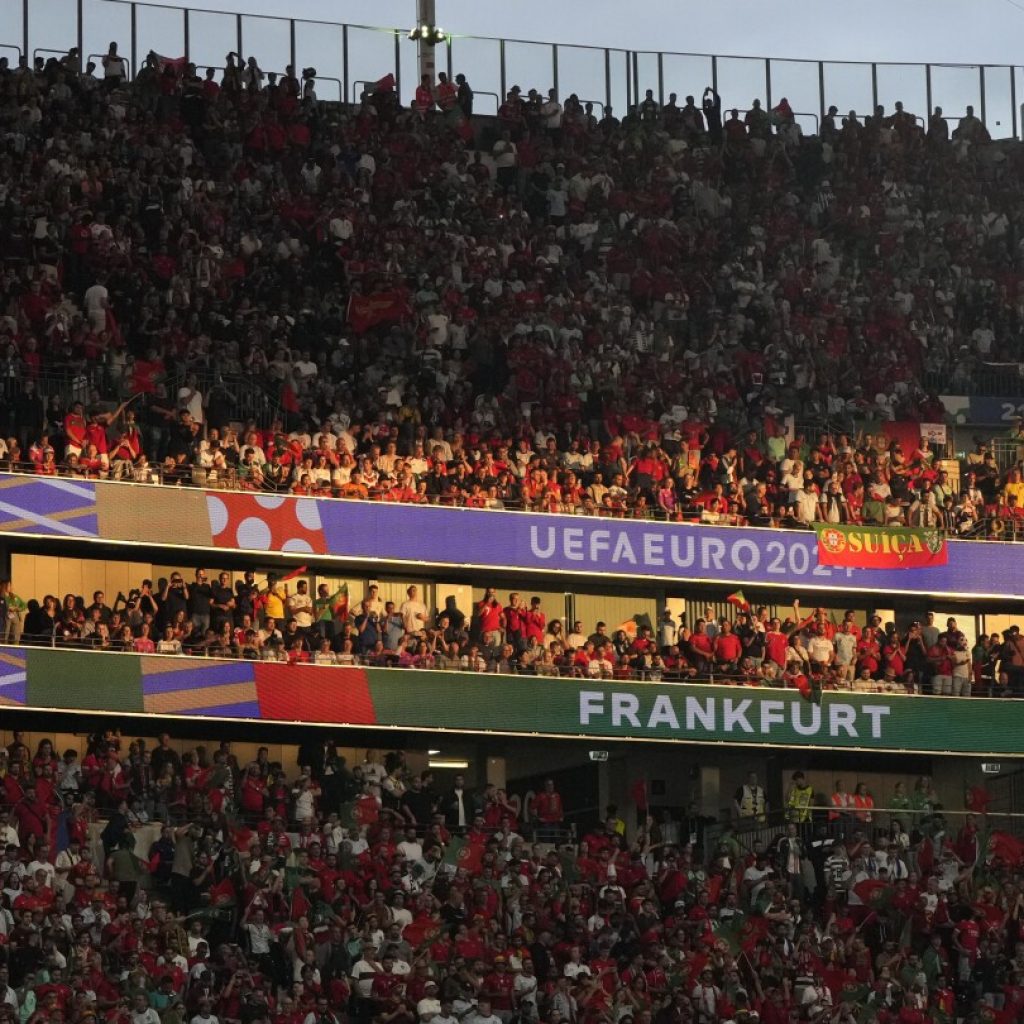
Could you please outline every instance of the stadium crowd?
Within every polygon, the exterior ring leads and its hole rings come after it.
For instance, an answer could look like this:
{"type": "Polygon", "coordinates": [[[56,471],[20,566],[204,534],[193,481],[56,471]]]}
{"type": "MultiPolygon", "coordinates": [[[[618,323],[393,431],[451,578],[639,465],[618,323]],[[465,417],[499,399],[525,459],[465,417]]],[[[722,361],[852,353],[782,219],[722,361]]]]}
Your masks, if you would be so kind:
{"type": "Polygon", "coordinates": [[[984,813],[952,830],[927,779],[907,795],[901,782],[884,802],[907,812],[882,825],[864,784],[819,798],[800,771],[793,774],[782,827],[765,843],[766,793],[753,773],[735,793],[735,823],[710,844],[693,841],[710,823],[693,812],[683,822],[664,812],[629,830],[614,807],[570,843],[530,842],[527,835],[557,837],[566,810],[550,779],[527,805],[492,785],[473,791],[460,775],[442,792],[430,772],[411,772],[401,751],[349,767],[330,739],[319,736],[299,749],[297,776],[260,749],[252,762],[241,766],[228,744],[179,752],[165,733],[155,745],[109,733],[92,736],[84,759],[42,738],[33,754],[18,732],[0,756],[0,1020],[7,1024],[342,1024],[511,1024],[680,1024],[830,1022],[1018,1021],[1024,992],[1024,952],[1020,932],[1020,840],[990,831],[984,813]]]}
{"type": "MultiPolygon", "coordinates": [[[[221,77],[152,57],[133,82],[113,45],[97,79],[76,54],[14,69],[0,58],[0,235],[3,241],[3,464],[42,473],[335,493],[343,496],[627,514],[736,516],[758,522],[865,516],[926,522],[946,514],[947,494],[927,445],[908,455],[855,429],[860,418],[942,418],[920,381],[931,371],[964,381],[983,360],[1019,360],[1019,147],[993,145],[971,112],[950,136],[938,111],[921,132],[910,114],[825,120],[820,137],[803,140],[787,107],[723,116],[717,96],[661,107],[650,96],[621,120],[552,95],[509,93],[492,140],[472,123],[469,83],[425,83],[405,110],[385,82],[350,111],[318,102],[313,75],[265,76],[254,59],[230,58],[221,77]],[[213,372],[278,395],[288,414],[276,426],[235,428],[230,386],[198,387],[213,372]],[[789,413],[844,423],[848,434],[790,448],[782,424],[789,413]]],[[[499,789],[437,791],[397,753],[349,769],[323,734],[299,751],[297,776],[266,756],[240,766],[228,746],[179,754],[164,736],[155,747],[97,735],[81,763],[43,739],[33,755],[18,734],[0,758],[0,1024],[757,1024],[925,1024],[925,1020],[1019,1023],[1024,1002],[1022,847],[983,840],[984,817],[953,832],[928,794],[887,830],[874,821],[863,787],[833,794],[826,840],[811,820],[812,789],[794,775],[785,826],[769,847],[729,832],[709,854],[672,818],[629,830],[614,811],[570,846],[527,842],[559,835],[565,809],[550,782],[525,810],[499,789]]],[[[397,610],[369,593],[350,611],[342,596],[277,579],[262,593],[251,576],[232,587],[200,570],[121,595],[25,601],[0,584],[3,639],[168,653],[657,678],[715,673],[742,682],[807,687],[872,683],[963,695],[974,676],[1018,693],[1024,681],[1024,642],[1014,630],[979,643],[967,678],[957,623],[857,628],[818,612],[780,622],[758,609],[737,616],[586,630],[489,593],[474,610],[428,610],[413,591],[397,610]]],[[[1003,478],[980,455],[976,478],[948,501],[962,533],[987,505],[1020,505],[1020,476],[1003,478]]],[[[755,778],[736,792],[736,816],[761,821],[768,808],[755,778]]]]}
{"type": "Polygon", "coordinates": [[[7,581],[0,581],[0,622],[7,622],[2,641],[103,651],[230,658],[324,665],[365,666],[652,681],[696,681],[799,689],[805,693],[844,689],[957,696],[986,695],[1024,696],[1024,640],[1018,627],[979,637],[973,648],[953,617],[937,624],[934,613],[902,630],[872,614],[862,626],[856,611],[837,614],[820,607],[806,614],[795,600],[791,614],[781,618],[765,605],[753,609],[739,593],[730,598],[731,613],[719,615],[710,607],[688,619],[665,609],[657,623],[643,614],[621,623],[566,621],[545,611],[541,597],[510,593],[503,602],[492,586],[466,613],[451,596],[441,608],[428,608],[417,585],[409,585],[404,602],[382,599],[377,584],[369,584],[360,601],[350,602],[347,584],[334,591],[324,582],[311,591],[309,580],[271,576],[262,588],[251,571],[233,584],[229,572],[210,573],[200,567],[188,581],[180,571],[117,595],[111,605],[103,591],[93,592],[91,602],[73,594],[24,600],[7,581]]]}
{"type": "Polygon", "coordinates": [[[423,84],[405,108],[386,77],[351,107],[320,102],[313,74],[264,75],[255,58],[230,57],[222,74],[150,55],[133,81],[114,45],[100,68],[82,68],[78,52],[13,68],[0,58],[0,234],[3,239],[1,464],[34,472],[463,505],[798,525],[817,520],[941,525],[953,534],[1016,536],[1023,512],[1018,478],[980,457],[963,480],[947,480],[926,442],[908,451],[865,422],[944,419],[943,406],[922,382],[937,373],[955,393],[984,363],[1022,360],[1020,145],[993,142],[971,110],[951,133],[938,110],[923,129],[907,111],[840,118],[833,107],[816,137],[802,137],[787,103],[723,117],[719,96],[658,104],[650,94],[620,120],[608,109],[599,119],[576,98],[512,89],[491,126],[472,119],[472,89],[464,79],[423,84]],[[269,395],[267,421],[238,411],[241,392],[269,395]],[[791,429],[790,418],[833,425],[823,436],[791,429]]]}

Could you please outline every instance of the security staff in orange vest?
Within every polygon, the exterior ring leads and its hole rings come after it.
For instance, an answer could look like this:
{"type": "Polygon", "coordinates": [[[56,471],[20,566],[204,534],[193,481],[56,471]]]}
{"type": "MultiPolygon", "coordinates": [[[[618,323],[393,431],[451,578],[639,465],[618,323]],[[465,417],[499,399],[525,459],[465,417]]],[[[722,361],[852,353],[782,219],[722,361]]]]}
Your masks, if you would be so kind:
{"type": "Polygon", "coordinates": [[[870,823],[872,820],[872,811],[874,807],[874,803],[873,798],[868,791],[865,783],[859,783],[856,788],[852,798],[855,809],[854,815],[857,820],[864,823],[870,823]]]}
{"type": "Polygon", "coordinates": [[[437,88],[437,103],[442,112],[446,113],[455,108],[457,101],[457,88],[448,78],[446,72],[439,72],[438,76],[439,82],[437,88]]]}
{"type": "Polygon", "coordinates": [[[835,789],[830,800],[832,808],[828,814],[829,821],[834,821],[848,817],[848,811],[853,805],[853,796],[846,791],[842,780],[837,780],[835,784],[835,789]]]}
{"type": "Polygon", "coordinates": [[[435,104],[434,95],[429,75],[422,75],[420,85],[416,88],[414,100],[414,108],[421,117],[425,117],[427,113],[433,109],[435,104]]]}

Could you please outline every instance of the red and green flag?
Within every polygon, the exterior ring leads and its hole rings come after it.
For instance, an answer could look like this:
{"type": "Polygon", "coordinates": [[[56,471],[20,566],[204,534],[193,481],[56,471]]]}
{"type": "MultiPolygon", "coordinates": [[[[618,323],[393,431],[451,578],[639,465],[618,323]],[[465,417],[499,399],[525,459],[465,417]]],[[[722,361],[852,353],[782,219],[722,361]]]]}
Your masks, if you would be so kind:
{"type": "Polygon", "coordinates": [[[750,606],[741,589],[727,596],[727,603],[737,608],[741,611],[749,611],[750,606]]]}
{"type": "Polygon", "coordinates": [[[463,869],[470,873],[475,873],[479,868],[482,860],[484,849],[482,843],[470,841],[460,837],[453,837],[445,851],[444,860],[445,864],[463,869]]]}
{"type": "Polygon", "coordinates": [[[712,927],[715,945],[720,951],[728,952],[734,956],[738,955],[742,950],[742,920],[730,919],[724,922],[720,921],[715,922],[712,927]]]}
{"type": "Polygon", "coordinates": [[[316,604],[319,610],[318,621],[323,622],[329,622],[335,619],[344,622],[348,617],[349,597],[347,583],[343,583],[333,594],[324,599],[317,599],[316,604]]]}
{"type": "Polygon", "coordinates": [[[346,828],[358,827],[376,823],[380,817],[380,808],[375,797],[368,795],[363,795],[356,800],[341,804],[339,808],[339,820],[341,825],[346,828]]]}
{"type": "Polygon", "coordinates": [[[870,992],[870,986],[863,984],[851,979],[846,984],[838,993],[838,998],[840,1002],[853,1006],[862,1006],[870,992]]]}
{"type": "Polygon", "coordinates": [[[919,568],[947,565],[948,551],[945,537],[939,529],[914,527],[819,523],[815,527],[818,543],[818,560],[820,565],[867,569],[876,568],[919,568]]]}
{"type": "Polygon", "coordinates": [[[418,951],[432,944],[440,935],[442,930],[441,924],[430,917],[417,917],[402,930],[402,937],[413,949],[418,951]]]}
{"type": "Polygon", "coordinates": [[[878,879],[866,879],[856,884],[853,888],[854,893],[861,899],[864,905],[877,912],[887,909],[892,903],[894,892],[888,882],[878,879]]]}

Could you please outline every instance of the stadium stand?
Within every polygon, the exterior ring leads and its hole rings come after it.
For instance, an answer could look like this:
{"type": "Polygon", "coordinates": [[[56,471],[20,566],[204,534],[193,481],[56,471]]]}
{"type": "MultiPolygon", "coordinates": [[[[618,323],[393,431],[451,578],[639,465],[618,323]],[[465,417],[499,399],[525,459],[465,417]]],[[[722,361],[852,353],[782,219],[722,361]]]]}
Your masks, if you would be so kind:
{"type": "Polygon", "coordinates": [[[319,101],[308,81],[229,63],[221,78],[152,55],[134,81],[80,72],[75,55],[0,69],[0,103],[6,150],[3,187],[3,465],[38,473],[502,508],[796,525],[818,519],[935,525],[960,536],[1016,537],[1023,508],[1007,466],[979,457],[951,479],[928,444],[904,443],[864,424],[943,420],[945,410],[925,381],[961,386],[986,365],[1021,358],[1017,143],[993,143],[972,113],[951,132],[937,112],[924,130],[910,112],[826,118],[817,137],[803,137],[786,102],[721,119],[719,100],[660,104],[649,97],[623,118],[596,117],[575,99],[511,91],[492,125],[473,118],[470,84],[441,83],[404,109],[386,78],[351,108],[319,101]]]}
{"type": "Polygon", "coordinates": [[[20,731],[1,753],[0,1019],[6,1024],[111,1021],[117,1024],[391,1022],[628,1021],[661,1022],[887,1020],[927,1021],[936,1009],[950,1019],[998,998],[1014,1021],[1023,959],[1017,936],[1018,904],[999,884],[1018,870],[1024,843],[968,814],[958,832],[950,831],[928,778],[875,799],[865,785],[820,797],[796,771],[775,830],[741,831],[767,818],[765,791],[752,773],[735,793],[735,825],[703,841],[708,819],[661,814],[629,832],[616,811],[567,843],[563,802],[551,779],[525,804],[492,785],[473,793],[459,776],[442,792],[429,771],[411,772],[401,750],[350,767],[329,737],[311,741],[297,751],[298,772],[271,761],[267,747],[240,765],[228,742],[191,748],[170,739],[125,741],[113,730],[91,736],[84,758],[41,738],[33,755],[20,731]]]}
{"type": "MultiPolygon", "coordinates": [[[[253,58],[209,75],[153,56],[130,85],[113,50],[97,79],[73,55],[0,71],[4,468],[44,474],[552,511],[805,525],[818,518],[940,525],[960,535],[1015,536],[1024,484],[980,449],[962,482],[948,479],[926,442],[908,452],[863,422],[943,418],[927,379],[967,380],[983,361],[1020,360],[1019,145],[994,145],[970,112],[951,134],[937,112],[923,131],[911,113],[824,119],[819,137],[803,138],[786,103],[723,115],[718,97],[661,107],[650,97],[620,120],[551,94],[510,92],[491,127],[471,120],[469,83],[429,85],[403,110],[385,79],[351,110],[319,102],[308,78],[264,76],[253,58]],[[815,441],[785,439],[787,416],[838,424],[815,441]]],[[[224,743],[211,756],[106,735],[93,736],[81,765],[43,739],[33,755],[18,733],[0,757],[0,1023],[5,1024],[457,1024],[821,1024],[1019,1021],[1024,1001],[1022,842],[970,817],[953,832],[927,782],[886,800],[905,815],[878,820],[869,793],[836,788],[828,822],[814,828],[810,791],[798,772],[772,849],[727,834],[710,852],[689,839],[702,824],[647,820],[629,831],[617,815],[566,845],[560,795],[548,784],[525,812],[498,790],[436,792],[396,754],[349,770],[328,741],[300,750],[298,775],[263,757],[239,766],[224,743]]],[[[382,664],[654,678],[722,673],[737,682],[877,688],[1022,692],[1024,643],[1014,628],[967,653],[957,624],[919,623],[901,636],[873,622],[862,631],[794,611],[794,618],[659,624],[626,638],[580,622],[562,641],[511,602],[435,620],[411,593],[407,608],[355,609],[340,622],[329,595],[228,588],[196,577],[121,595],[29,601],[0,586],[5,641],[351,663],[368,654],[382,664]]],[[[736,817],[759,823],[768,810],[756,778],[736,792],[736,817]]]]}
{"type": "Polygon", "coordinates": [[[952,617],[941,628],[933,612],[901,631],[875,614],[865,619],[850,609],[839,623],[825,608],[804,612],[796,600],[791,614],[780,619],[766,607],[746,604],[733,616],[716,615],[710,607],[687,622],[666,611],[656,624],[641,616],[610,626],[605,622],[564,624],[557,614],[548,619],[541,598],[511,593],[502,601],[492,587],[469,610],[460,609],[454,599],[441,608],[428,609],[413,584],[404,603],[382,600],[372,584],[360,600],[350,605],[347,586],[334,592],[321,583],[313,595],[305,578],[292,584],[275,576],[261,589],[250,571],[232,585],[232,574],[198,569],[190,580],[179,572],[116,595],[111,604],[100,590],[89,600],[73,594],[25,600],[6,582],[0,582],[0,620],[8,623],[2,639],[14,643],[101,651],[230,658],[324,665],[388,667],[650,681],[699,681],[817,691],[847,689],[949,695],[1024,695],[1024,641],[1017,627],[978,637],[973,647],[952,617]]]}

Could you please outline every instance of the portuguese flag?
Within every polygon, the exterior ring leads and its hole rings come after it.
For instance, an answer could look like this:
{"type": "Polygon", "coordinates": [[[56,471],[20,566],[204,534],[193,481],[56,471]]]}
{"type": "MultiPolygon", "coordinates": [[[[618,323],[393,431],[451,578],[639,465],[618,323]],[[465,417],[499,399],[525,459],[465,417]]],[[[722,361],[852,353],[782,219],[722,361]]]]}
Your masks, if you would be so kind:
{"type": "Polygon", "coordinates": [[[944,535],[938,529],[895,526],[879,526],[815,523],[818,545],[818,560],[820,565],[867,569],[876,568],[919,568],[947,565],[948,551],[944,535]]]}
{"type": "Polygon", "coordinates": [[[894,895],[894,891],[887,881],[877,879],[866,879],[854,885],[854,892],[862,901],[864,905],[877,912],[887,909],[891,905],[894,895]]]}
{"type": "Polygon", "coordinates": [[[318,621],[323,622],[329,622],[333,619],[344,622],[348,616],[348,583],[344,583],[334,593],[325,599],[317,599],[316,606],[319,612],[318,621]]]}
{"type": "Polygon", "coordinates": [[[747,611],[751,606],[744,596],[743,592],[740,590],[730,594],[727,598],[727,603],[737,608],[742,611],[747,611]]]}
{"type": "Polygon", "coordinates": [[[374,824],[380,819],[380,808],[375,797],[368,795],[362,795],[354,801],[341,804],[339,808],[339,820],[341,825],[346,828],[357,827],[364,825],[374,824]]]}
{"type": "Polygon", "coordinates": [[[427,916],[421,916],[416,918],[402,929],[402,938],[409,943],[413,949],[419,951],[430,945],[441,935],[442,927],[440,923],[431,917],[427,916]]]}
{"type": "Polygon", "coordinates": [[[476,872],[480,866],[484,850],[482,843],[468,841],[460,837],[453,837],[446,850],[443,859],[445,864],[462,868],[471,874],[476,872]]]}

